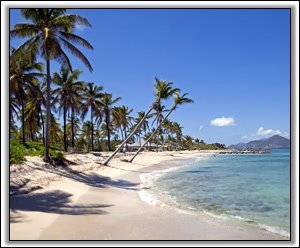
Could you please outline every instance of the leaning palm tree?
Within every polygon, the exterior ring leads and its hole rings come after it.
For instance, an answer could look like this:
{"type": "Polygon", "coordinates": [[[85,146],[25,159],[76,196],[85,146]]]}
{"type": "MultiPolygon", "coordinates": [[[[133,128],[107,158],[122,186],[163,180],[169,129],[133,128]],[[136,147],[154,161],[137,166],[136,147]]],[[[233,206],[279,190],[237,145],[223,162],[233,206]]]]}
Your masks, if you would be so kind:
{"type": "Polygon", "coordinates": [[[45,162],[50,160],[49,152],[50,138],[51,101],[51,91],[50,61],[55,60],[64,65],[72,71],[71,63],[69,58],[62,47],[66,48],[70,52],[77,57],[92,71],[92,67],[89,61],[84,55],[74,44],[79,44],[89,49],[93,49],[89,42],[79,36],[73,33],[75,25],[80,25],[91,26],[87,19],[75,14],[66,14],[67,9],[39,9],[29,8],[27,9],[22,9],[21,12],[22,16],[30,22],[28,23],[20,23],[15,25],[13,30],[10,31],[11,37],[30,38],[12,53],[12,57],[19,57],[21,53],[28,58],[32,58],[32,55],[40,54],[44,57],[46,62],[47,83],[46,124],[45,147],[45,162]]]}
{"type": "Polygon", "coordinates": [[[172,107],[168,113],[165,117],[160,123],[149,138],[147,140],[138,150],[135,154],[129,161],[131,163],[134,159],[142,150],[145,145],[153,138],[156,133],[160,128],[164,122],[170,115],[178,106],[183,104],[186,103],[193,103],[193,100],[186,97],[188,94],[186,93],[181,96],[179,94],[179,90],[174,93],[174,103],[172,107]]]}
{"type": "Polygon", "coordinates": [[[53,73],[53,82],[60,87],[53,91],[53,94],[57,94],[55,101],[59,99],[59,106],[58,110],[63,112],[63,119],[64,141],[64,150],[66,153],[68,148],[67,139],[67,131],[66,133],[67,117],[68,111],[74,106],[74,102],[76,102],[76,99],[80,98],[82,94],[84,87],[84,82],[77,81],[81,71],[75,70],[71,73],[69,69],[62,67],[60,73],[53,73]]]}
{"type": "Polygon", "coordinates": [[[159,79],[155,77],[155,100],[148,110],[144,116],[128,136],[119,146],[110,157],[106,159],[103,163],[103,165],[107,165],[112,158],[117,154],[117,152],[121,150],[122,148],[131,138],[139,129],[145,120],[156,106],[160,105],[161,100],[163,99],[167,99],[171,96],[176,92],[179,90],[176,88],[172,88],[173,82],[167,82],[159,79]]]}
{"type": "Polygon", "coordinates": [[[115,99],[112,98],[112,94],[104,93],[101,102],[102,108],[100,112],[101,115],[104,116],[105,120],[105,124],[107,133],[107,138],[108,150],[111,151],[111,144],[110,137],[112,126],[111,117],[112,113],[113,105],[121,99],[121,97],[118,97],[115,99]]]}
{"type": "Polygon", "coordinates": [[[102,92],[103,88],[102,86],[98,86],[96,85],[92,82],[88,83],[87,83],[85,92],[84,93],[84,102],[82,106],[82,112],[81,116],[83,120],[90,108],[90,117],[91,137],[91,150],[95,149],[94,148],[93,142],[94,142],[93,136],[94,132],[94,120],[95,112],[98,116],[100,113],[100,109],[103,105],[101,101],[104,95],[102,92]]]}

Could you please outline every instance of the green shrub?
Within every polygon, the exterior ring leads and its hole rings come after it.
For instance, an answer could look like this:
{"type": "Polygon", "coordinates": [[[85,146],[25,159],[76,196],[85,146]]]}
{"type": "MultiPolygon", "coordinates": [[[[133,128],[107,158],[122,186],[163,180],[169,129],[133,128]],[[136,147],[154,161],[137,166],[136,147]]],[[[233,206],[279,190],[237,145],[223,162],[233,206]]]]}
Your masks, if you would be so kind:
{"type": "Polygon", "coordinates": [[[26,146],[26,155],[31,156],[42,156],[44,153],[45,149],[43,144],[38,142],[28,141],[30,142],[26,142],[25,148],[26,146]]]}
{"type": "MultiPolygon", "coordinates": [[[[10,164],[18,164],[25,160],[25,156],[43,156],[45,152],[45,149],[43,143],[29,141],[24,145],[17,140],[16,139],[12,139],[11,141],[10,139],[10,164]]],[[[56,147],[52,147],[49,149],[50,155],[50,157],[56,161],[63,162],[64,158],[63,153],[59,151],[56,147]]]]}
{"type": "Polygon", "coordinates": [[[65,159],[64,158],[63,153],[61,152],[59,152],[55,150],[50,149],[50,157],[54,159],[61,160],[65,159]]]}
{"type": "Polygon", "coordinates": [[[10,164],[18,164],[25,160],[26,150],[23,144],[22,144],[16,140],[12,140],[10,143],[10,164]]]}

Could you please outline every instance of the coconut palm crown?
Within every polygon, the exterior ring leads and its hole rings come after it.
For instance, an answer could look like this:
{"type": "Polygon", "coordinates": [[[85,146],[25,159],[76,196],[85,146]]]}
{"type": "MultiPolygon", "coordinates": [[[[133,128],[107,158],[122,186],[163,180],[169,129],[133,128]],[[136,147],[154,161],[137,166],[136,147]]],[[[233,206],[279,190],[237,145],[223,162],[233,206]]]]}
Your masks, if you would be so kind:
{"type": "Polygon", "coordinates": [[[30,8],[28,9],[21,9],[21,15],[30,23],[20,23],[15,25],[13,30],[10,31],[10,36],[12,37],[29,38],[23,44],[12,53],[11,58],[14,60],[20,57],[20,54],[23,54],[23,58],[27,58],[33,60],[38,55],[44,57],[46,62],[47,84],[46,92],[47,96],[46,111],[46,124],[45,147],[45,161],[50,161],[49,151],[50,141],[50,129],[51,107],[51,91],[50,60],[56,60],[72,71],[72,66],[69,58],[63,48],[67,50],[72,54],[77,57],[92,71],[92,67],[85,55],[73,44],[79,44],[89,49],[93,49],[92,45],[87,41],[81,37],[73,33],[76,25],[92,26],[86,19],[76,14],[66,14],[67,9],[38,9],[30,8]]]}

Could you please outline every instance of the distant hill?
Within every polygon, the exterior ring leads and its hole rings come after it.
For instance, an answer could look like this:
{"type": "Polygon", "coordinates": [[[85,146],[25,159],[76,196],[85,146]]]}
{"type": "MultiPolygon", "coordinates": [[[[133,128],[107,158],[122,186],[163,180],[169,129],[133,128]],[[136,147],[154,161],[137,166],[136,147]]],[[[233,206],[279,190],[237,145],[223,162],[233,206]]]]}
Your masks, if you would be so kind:
{"type": "Polygon", "coordinates": [[[227,147],[228,149],[243,150],[252,150],[263,149],[282,148],[289,148],[290,146],[290,140],[281,136],[277,135],[275,135],[271,137],[266,139],[256,140],[251,141],[247,143],[239,143],[235,145],[231,145],[227,147]]]}

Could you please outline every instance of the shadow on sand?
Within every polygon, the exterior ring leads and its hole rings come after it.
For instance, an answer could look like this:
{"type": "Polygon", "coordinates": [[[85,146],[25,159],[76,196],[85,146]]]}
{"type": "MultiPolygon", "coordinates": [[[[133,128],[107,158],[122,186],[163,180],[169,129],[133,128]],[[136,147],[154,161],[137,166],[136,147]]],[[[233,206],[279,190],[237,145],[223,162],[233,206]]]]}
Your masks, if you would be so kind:
{"type": "Polygon", "coordinates": [[[128,190],[139,190],[138,186],[141,184],[132,182],[126,180],[118,179],[115,180],[109,177],[102,176],[98,174],[93,172],[89,173],[80,172],[72,169],[68,167],[61,167],[58,169],[54,167],[52,168],[47,168],[49,169],[41,168],[42,169],[34,168],[36,169],[45,171],[49,173],[51,173],[64,177],[69,178],[78,182],[83,183],[89,186],[99,188],[114,187],[123,189],[128,190]]]}
{"type": "Polygon", "coordinates": [[[113,206],[114,205],[98,204],[70,204],[71,201],[70,198],[73,195],[59,190],[50,191],[50,192],[42,193],[33,193],[24,195],[18,195],[10,199],[10,222],[14,223],[22,221],[22,216],[17,211],[33,211],[50,213],[70,215],[108,214],[109,213],[101,209],[113,206]]]}

